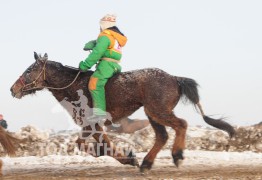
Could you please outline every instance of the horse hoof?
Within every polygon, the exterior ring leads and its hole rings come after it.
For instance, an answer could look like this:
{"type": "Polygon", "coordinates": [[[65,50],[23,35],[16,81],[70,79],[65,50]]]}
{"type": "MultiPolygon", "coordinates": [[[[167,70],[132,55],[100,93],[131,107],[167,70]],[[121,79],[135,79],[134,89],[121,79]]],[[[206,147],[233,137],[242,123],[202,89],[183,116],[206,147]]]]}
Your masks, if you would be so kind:
{"type": "Polygon", "coordinates": [[[184,160],[180,160],[180,159],[174,162],[174,163],[178,169],[180,167],[183,161],[184,160]]]}
{"type": "Polygon", "coordinates": [[[183,155],[183,151],[181,150],[177,151],[174,155],[173,153],[172,155],[174,161],[174,165],[175,163],[176,167],[179,167],[182,163],[182,162],[184,159],[183,155]]]}
{"type": "Polygon", "coordinates": [[[135,153],[134,153],[131,151],[128,156],[130,159],[130,163],[129,164],[133,166],[139,167],[139,164],[137,159],[135,153]]]}
{"type": "Polygon", "coordinates": [[[140,167],[140,172],[142,175],[146,175],[149,174],[150,169],[144,167],[140,167]]]}
{"type": "Polygon", "coordinates": [[[145,159],[140,167],[140,172],[144,174],[148,173],[148,172],[152,167],[153,162],[150,162],[146,160],[145,159]]]}
{"type": "Polygon", "coordinates": [[[132,166],[139,167],[139,164],[137,159],[136,158],[132,158],[131,161],[131,163],[130,163],[132,166]]]}

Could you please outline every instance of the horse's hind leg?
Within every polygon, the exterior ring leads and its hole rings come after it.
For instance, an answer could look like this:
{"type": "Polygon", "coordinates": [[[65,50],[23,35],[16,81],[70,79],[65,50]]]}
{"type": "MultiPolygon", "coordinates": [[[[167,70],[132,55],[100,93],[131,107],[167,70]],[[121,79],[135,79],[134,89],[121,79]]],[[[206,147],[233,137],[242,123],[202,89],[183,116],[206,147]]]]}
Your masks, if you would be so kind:
{"type": "Polygon", "coordinates": [[[166,143],[168,139],[168,135],[165,126],[161,125],[157,123],[149,117],[149,120],[154,130],[156,136],[155,139],[155,143],[153,147],[150,151],[146,156],[143,161],[142,166],[141,164],[140,171],[143,172],[144,172],[151,169],[152,166],[155,158],[157,154],[166,143]]]}
{"type": "Polygon", "coordinates": [[[171,127],[175,130],[176,134],[172,150],[172,155],[174,162],[174,164],[178,167],[180,164],[181,160],[185,159],[184,158],[183,155],[183,151],[185,148],[185,142],[187,126],[187,122],[183,119],[177,117],[172,113],[170,113],[170,114],[166,116],[164,121],[162,121],[163,123],[164,124],[171,127]]]}
{"type": "Polygon", "coordinates": [[[183,154],[183,150],[184,150],[186,145],[185,142],[187,126],[187,122],[184,120],[180,118],[178,118],[174,115],[172,113],[173,119],[172,117],[173,121],[170,122],[170,126],[175,130],[176,134],[176,135],[173,146],[172,151],[172,155],[174,162],[174,163],[177,167],[179,166],[181,161],[184,159],[183,154]]]}
{"type": "Polygon", "coordinates": [[[171,127],[175,130],[176,134],[172,150],[172,155],[174,162],[174,163],[178,168],[180,161],[184,159],[183,155],[183,151],[185,148],[185,141],[187,126],[187,122],[184,120],[175,116],[172,111],[168,111],[163,109],[153,113],[148,111],[146,108],[147,114],[151,114],[151,116],[153,116],[155,121],[160,124],[171,127]],[[161,113],[156,113],[159,112],[161,113]]]}

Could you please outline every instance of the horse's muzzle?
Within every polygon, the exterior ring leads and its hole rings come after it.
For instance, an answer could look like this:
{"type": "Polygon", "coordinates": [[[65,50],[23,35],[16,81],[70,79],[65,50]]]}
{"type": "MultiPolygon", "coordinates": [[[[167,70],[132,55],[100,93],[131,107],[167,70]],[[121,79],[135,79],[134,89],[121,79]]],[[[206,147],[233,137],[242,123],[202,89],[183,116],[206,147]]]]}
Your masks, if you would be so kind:
{"type": "Polygon", "coordinates": [[[23,95],[21,91],[15,92],[14,87],[13,89],[13,85],[10,89],[11,93],[11,95],[15,98],[21,99],[23,95]]]}

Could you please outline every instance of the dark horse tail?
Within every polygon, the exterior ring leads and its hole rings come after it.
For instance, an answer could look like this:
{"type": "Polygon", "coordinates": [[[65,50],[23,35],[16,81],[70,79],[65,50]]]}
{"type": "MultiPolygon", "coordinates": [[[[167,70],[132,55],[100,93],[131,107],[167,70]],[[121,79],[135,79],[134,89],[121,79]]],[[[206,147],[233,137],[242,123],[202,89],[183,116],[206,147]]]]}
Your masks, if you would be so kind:
{"type": "Polygon", "coordinates": [[[180,91],[181,96],[183,96],[187,99],[192,103],[197,106],[205,122],[210,125],[217,128],[227,132],[231,138],[232,137],[233,137],[235,133],[235,131],[233,127],[229,124],[227,122],[223,121],[223,118],[218,119],[214,119],[209,117],[205,115],[200,103],[199,100],[198,85],[196,81],[192,79],[179,77],[176,77],[178,85],[179,85],[180,91]]]}

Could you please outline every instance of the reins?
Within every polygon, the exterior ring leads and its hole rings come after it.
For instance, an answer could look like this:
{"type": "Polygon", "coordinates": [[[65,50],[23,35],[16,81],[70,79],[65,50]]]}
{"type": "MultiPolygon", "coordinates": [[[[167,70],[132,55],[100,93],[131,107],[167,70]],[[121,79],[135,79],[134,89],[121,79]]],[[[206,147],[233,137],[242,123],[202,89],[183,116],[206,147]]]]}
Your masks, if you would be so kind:
{"type": "Polygon", "coordinates": [[[47,60],[45,60],[43,67],[41,71],[34,81],[30,82],[32,83],[25,84],[23,80],[22,79],[22,75],[19,79],[20,81],[23,85],[22,91],[24,92],[27,91],[38,89],[44,88],[56,90],[62,90],[67,88],[71,86],[76,80],[81,72],[82,71],[78,71],[78,72],[73,81],[69,84],[63,87],[54,87],[48,86],[36,87],[37,85],[38,80],[41,76],[43,73],[44,79],[45,82],[46,78],[46,66],[47,60]],[[32,84],[34,86],[31,88],[26,89],[27,87],[31,87],[32,84]]]}
{"type": "Polygon", "coordinates": [[[71,83],[66,86],[62,87],[53,87],[45,86],[42,88],[45,88],[57,90],[62,90],[67,88],[71,86],[76,80],[81,72],[82,71],[78,71],[78,72],[74,79],[71,83]]]}

